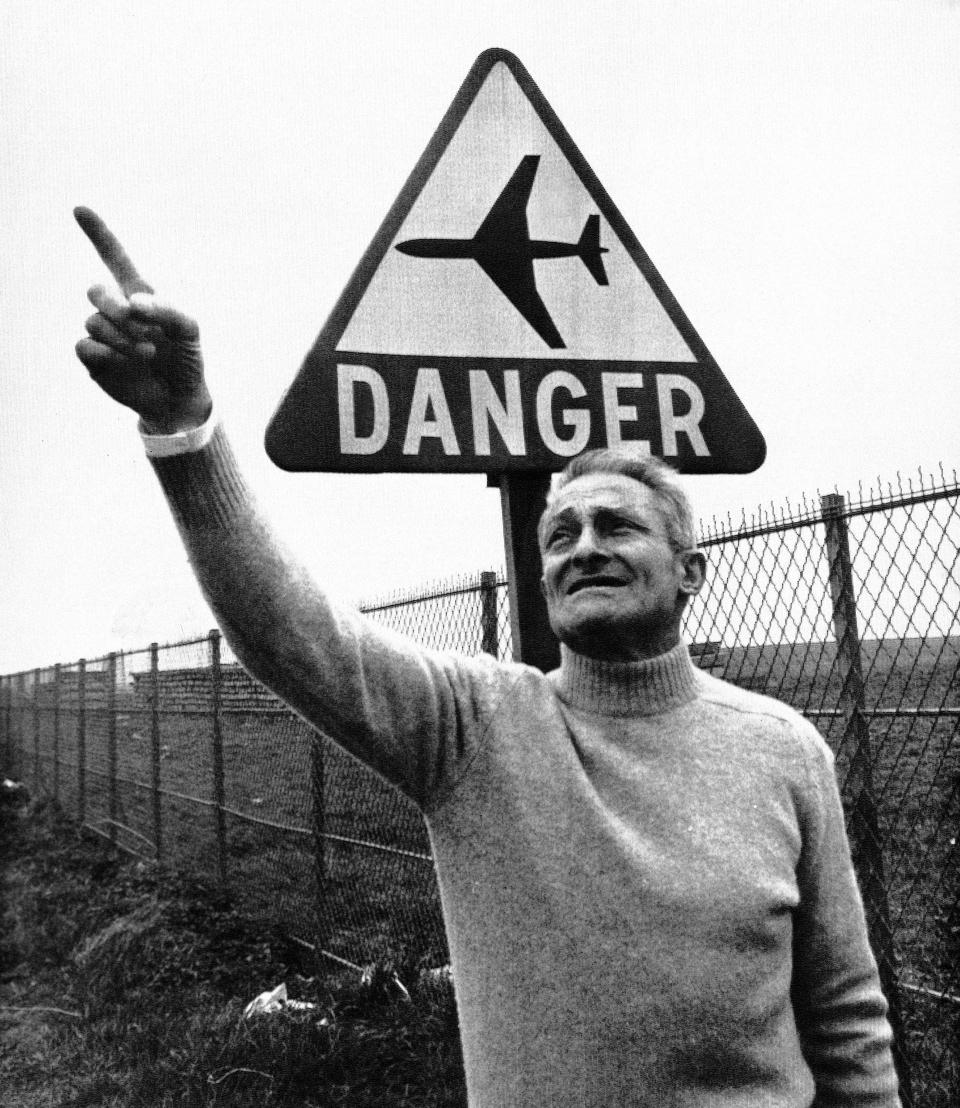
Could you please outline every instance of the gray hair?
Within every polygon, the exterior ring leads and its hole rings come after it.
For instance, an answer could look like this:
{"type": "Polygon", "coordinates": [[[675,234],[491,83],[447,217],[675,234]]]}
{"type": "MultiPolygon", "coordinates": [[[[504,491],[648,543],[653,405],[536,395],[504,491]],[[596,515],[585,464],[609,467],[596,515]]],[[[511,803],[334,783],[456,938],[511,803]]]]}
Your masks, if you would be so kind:
{"type": "Polygon", "coordinates": [[[621,475],[635,480],[649,489],[654,494],[670,543],[677,550],[691,550],[697,547],[695,525],[691,503],[675,469],[658,457],[641,453],[634,447],[625,444],[620,446],[599,448],[586,451],[573,458],[562,471],[553,477],[545,511],[538,531],[542,542],[542,526],[547,513],[561,490],[577,478],[593,474],[606,474],[621,475]]]}

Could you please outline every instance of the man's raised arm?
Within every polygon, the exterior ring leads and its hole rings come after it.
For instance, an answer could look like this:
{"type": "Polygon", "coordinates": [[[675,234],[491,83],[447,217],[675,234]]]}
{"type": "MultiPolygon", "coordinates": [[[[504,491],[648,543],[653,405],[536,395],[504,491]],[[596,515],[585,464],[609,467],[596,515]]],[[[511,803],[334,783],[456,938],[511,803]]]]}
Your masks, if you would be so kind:
{"type": "Polygon", "coordinates": [[[460,729],[480,714],[498,683],[489,663],[459,661],[424,651],[398,636],[388,635],[355,612],[333,606],[296,561],[280,545],[254,503],[222,429],[212,415],[212,402],[204,377],[197,322],[176,308],[157,299],[111,231],[93,211],[78,207],[74,215],[117,283],[118,291],[96,285],[87,293],[97,312],[86,321],[88,336],[76,344],[77,355],[101,390],[139,414],[144,441],[183,537],[194,571],[228,641],[244,666],[301,714],[424,805],[452,785],[469,756],[460,729]]]}

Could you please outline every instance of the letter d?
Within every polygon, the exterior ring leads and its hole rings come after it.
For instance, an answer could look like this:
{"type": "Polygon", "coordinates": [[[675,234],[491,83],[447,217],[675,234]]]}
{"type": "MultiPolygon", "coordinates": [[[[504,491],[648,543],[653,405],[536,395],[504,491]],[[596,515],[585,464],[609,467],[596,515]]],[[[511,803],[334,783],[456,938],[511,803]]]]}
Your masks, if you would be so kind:
{"type": "Polygon", "coordinates": [[[366,366],[337,364],[337,385],[340,443],[340,449],[342,454],[365,455],[377,453],[385,445],[389,431],[389,398],[384,380],[376,371],[366,366]],[[356,384],[364,384],[369,388],[373,407],[373,427],[369,435],[362,436],[357,433],[356,418],[356,384]]]}

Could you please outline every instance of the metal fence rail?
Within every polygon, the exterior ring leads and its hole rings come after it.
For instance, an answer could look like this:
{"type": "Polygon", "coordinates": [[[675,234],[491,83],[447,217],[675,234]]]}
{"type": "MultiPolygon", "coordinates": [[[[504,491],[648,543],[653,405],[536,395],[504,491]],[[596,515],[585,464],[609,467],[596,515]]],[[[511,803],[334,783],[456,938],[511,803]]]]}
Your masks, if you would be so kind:
{"type": "MultiPolygon", "coordinates": [[[[814,720],[834,750],[854,857],[896,1034],[896,1053],[907,1108],[947,1108],[960,1102],[960,851],[960,485],[942,478],[850,501],[833,493],[801,508],[714,527],[701,539],[711,566],[709,586],[688,613],[685,629],[698,665],[744,687],[779,697],[814,720]]],[[[0,677],[0,751],[4,772],[52,795],[89,827],[126,850],[227,883],[254,910],[281,921],[292,935],[339,961],[360,964],[384,958],[436,966],[448,956],[424,821],[411,804],[324,737],[309,729],[237,666],[215,632],[198,640],[0,677]]],[[[367,616],[434,648],[509,657],[511,651],[505,582],[492,572],[366,607],[367,616]]]]}

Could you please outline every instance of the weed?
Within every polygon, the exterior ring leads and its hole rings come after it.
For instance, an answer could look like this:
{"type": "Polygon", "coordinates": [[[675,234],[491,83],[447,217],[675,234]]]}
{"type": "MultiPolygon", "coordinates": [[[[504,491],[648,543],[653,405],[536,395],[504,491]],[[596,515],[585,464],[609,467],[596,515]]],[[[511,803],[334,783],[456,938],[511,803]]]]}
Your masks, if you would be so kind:
{"type": "Polygon", "coordinates": [[[118,858],[108,845],[86,839],[50,804],[0,814],[5,902],[0,1011],[5,1046],[0,1075],[8,1108],[215,1108],[316,1108],[320,1106],[462,1108],[465,1098],[454,998],[450,982],[437,975],[411,980],[410,990],[391,986],[398,967],[383,963],[366,974],[317,974],[313,966],[292,962],[283,938],[246,918],[225,894],[202,883],[118,858]],[[242,1012],[248,999],[280,980],[314,1007],[245,1019],[242,1012]]]}

